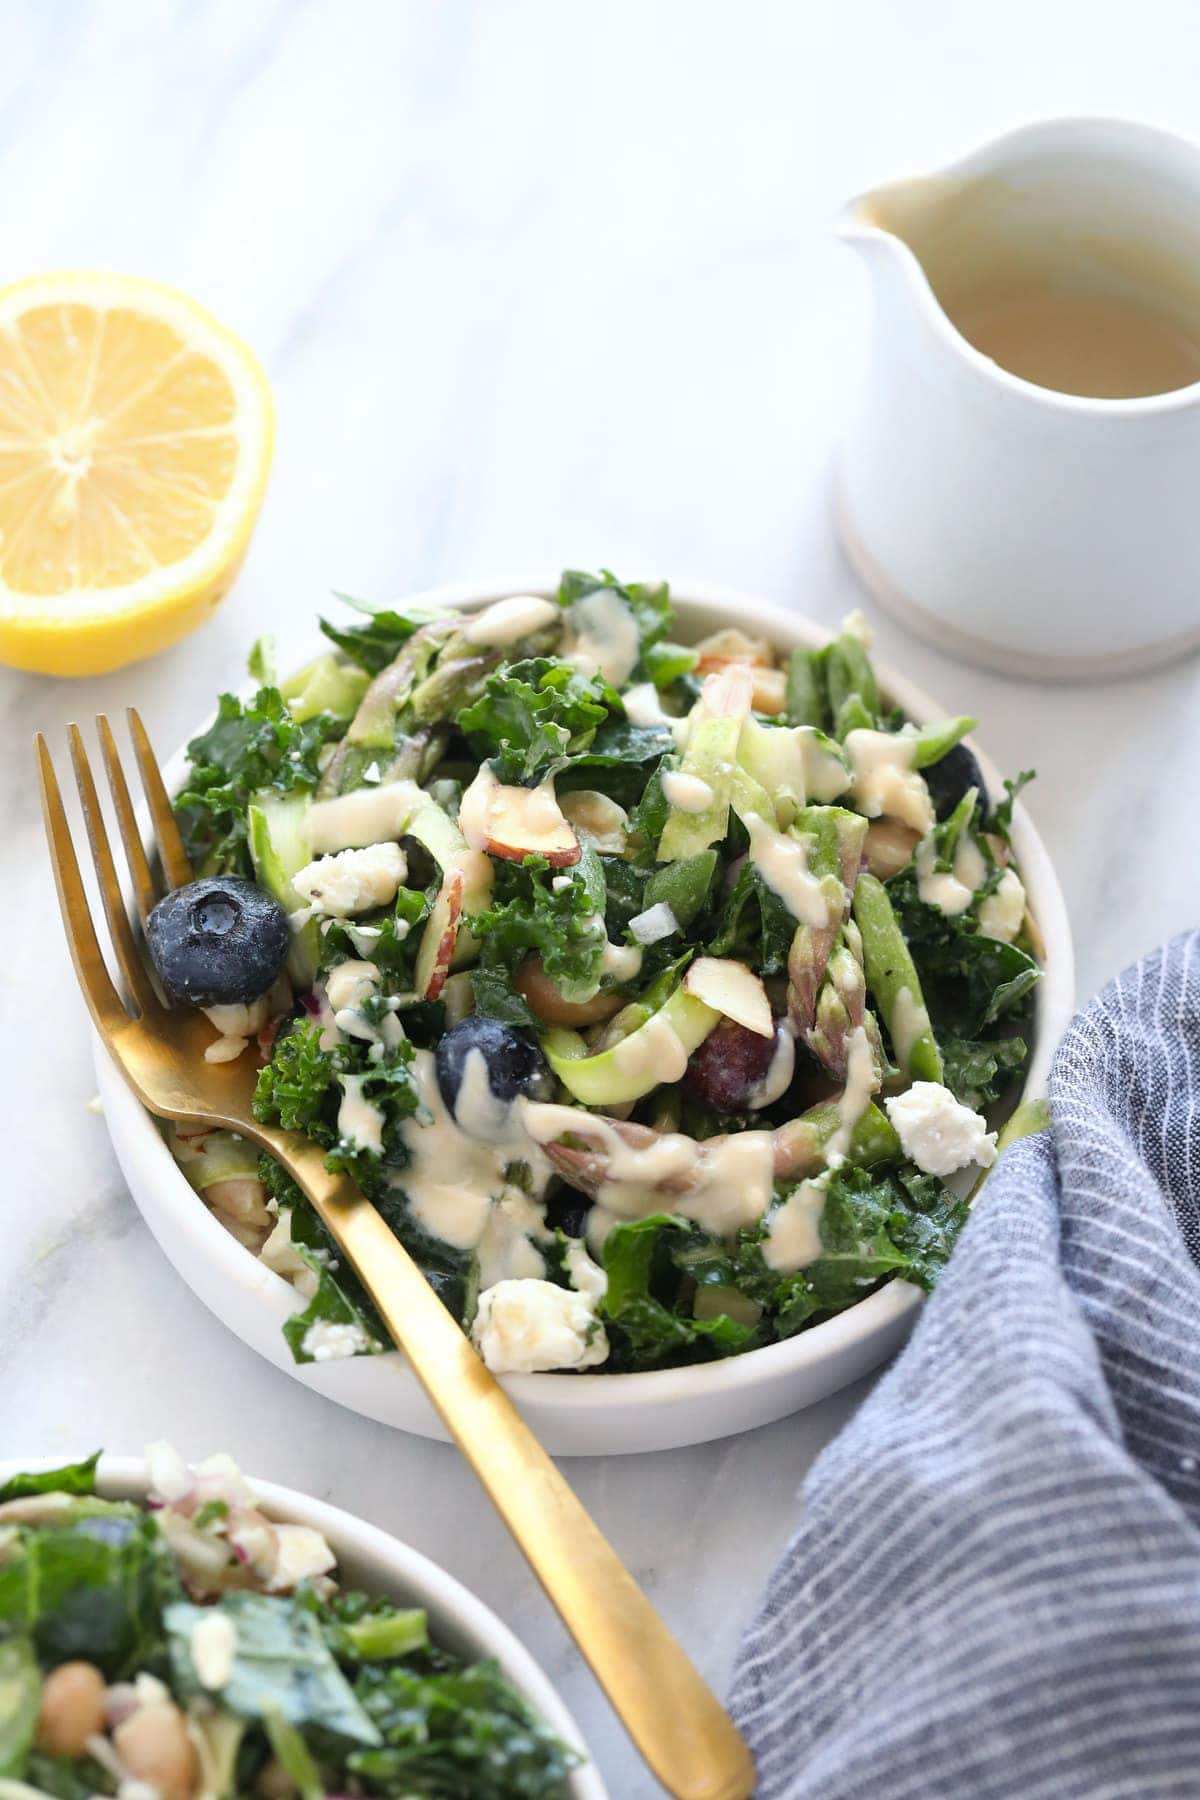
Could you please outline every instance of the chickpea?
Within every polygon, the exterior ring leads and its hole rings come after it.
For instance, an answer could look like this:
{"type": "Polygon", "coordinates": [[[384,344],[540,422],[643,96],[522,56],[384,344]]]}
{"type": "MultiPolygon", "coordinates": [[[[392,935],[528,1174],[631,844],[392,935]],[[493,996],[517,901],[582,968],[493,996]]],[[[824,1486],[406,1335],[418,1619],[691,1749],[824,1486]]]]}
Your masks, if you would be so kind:
{"type": "Polygon", "coordinates": [[[598,994],[587,1002],[573,1003],[566,1000],[545,972],[539,957],[531,956],[522,963],[515,976],[515,985],[536,1016],[547,1024],[579,1028],[603,1022],[622,1009],[626,1002],[615,994],[598,994]]]}
{"type": "Polygon", "coordinates": [[[254,1784],[256,1792],[266,1800],[285,1800],[296,1791],[294,1782],[283,1766],[276,1758],[272,1757],[264,1765],[258,1774],[254,1784]]]}
{"type": "Polygon", "coordinates": [[[886,881],[908,866],[920,837],[916,831],[893,818],[882,818],[870,822],[865,839],[865,857],[868,870],[880,880],[886,881]]]}
{"type": "Polygon", "coordinates": [[[43,1686],[36,1735],[37,1747],[47,1754],[76,1758],[84,1753],[88,1738],[103,1731],[105,1722],[105,1680],[99,1669],[85,1660],[63,1663],[49,1674],[43,1686]]]}
{"type": "Polygon", "coordinates": [[[161,1702],[142,1707],[117,1727],[113,1734],[114,1747],[132,1778],[155,1786],[163,1800],[189,1800],[196,1784],[198,1768],[196,1752],[188,1734],[183,1714],[172,1702],[161,1702]]]}

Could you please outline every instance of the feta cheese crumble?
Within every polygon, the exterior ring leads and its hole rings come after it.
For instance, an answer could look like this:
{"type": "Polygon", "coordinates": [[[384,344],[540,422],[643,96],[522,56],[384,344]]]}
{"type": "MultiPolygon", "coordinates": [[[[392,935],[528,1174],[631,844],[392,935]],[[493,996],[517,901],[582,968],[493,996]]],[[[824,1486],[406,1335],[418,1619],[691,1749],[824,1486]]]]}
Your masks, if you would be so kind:
{"type": "Polygon", "coordinates": [[[336,917],[346,917],[387,904],[393,899],[406,873],[406,859],[398,843],[390,842],[343,850],[335,854],[319,857],[305,866],[292,878],[295,890],[313,911],[336,917]]]}
{"type": "Polygon", "coordinates": [[[361,1325],[356,1322],[341,1322],[318,1320],[308,1328],[302,1341],[302,1351],[315,1362],[325,1362],[344,1359],[369,1351],[374,1345],[361,1325]]]}
{"type": "Polygon", "coordinates": [[[215,1609],[209,1612],[194,1625],[190,1635],[189,1646],[192,1663],[200,1685],[211,1692],[224,1688],[230,1679],[237,1650],[237,1631],[233,1619],[226,1613],[215,1609]]]}
{"type": "Polygon", "coordinates": [[[994,1162],[997,1152],[996,1133],[987,1131],[984,1118],[956,1099],[945,1085],[919,1080],[904,1092],[885,1101],[887,1113],[898,1134],[905,1154],[923,1171],[943,1178],[973,1163],[986,1168],[994,1162]]]}
{"type": "Polygon", "coordinates": [[[1026,907],[1026,893],[1020,878],[1013,869],[1008,869],[1003,874],[994,892],[985,898],[980,906],[978,916],[979,931],[982,935],[1005,942],[1012,942],[1022,929],[1026,907]]]}
{"type": "Polygon", "coordinates": [[[538,1278],[502,1280],[482,1293],[470,1334],[486,1365],[495,1373],[526,1373],[563,1369],[582,1369],[603,1363],[609,1355],[609,1341],[588,1296],[538,1278]]]}

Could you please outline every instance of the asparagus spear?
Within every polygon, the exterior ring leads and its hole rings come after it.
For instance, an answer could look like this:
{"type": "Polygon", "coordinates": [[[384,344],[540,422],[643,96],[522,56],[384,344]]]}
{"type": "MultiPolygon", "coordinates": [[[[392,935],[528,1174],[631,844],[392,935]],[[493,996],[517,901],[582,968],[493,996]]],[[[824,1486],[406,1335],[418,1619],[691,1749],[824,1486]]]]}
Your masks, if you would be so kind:
{"type": "Polygon", "coordinates": [[[915,966],[885,888],[876,877],[862,873],[853,892],[853,916],[861,934],[866,980],[887,1027],[898,1062],[905,1075],[940,1083],[944,1073],[941,1055],[926,1010],[915,966]]]}

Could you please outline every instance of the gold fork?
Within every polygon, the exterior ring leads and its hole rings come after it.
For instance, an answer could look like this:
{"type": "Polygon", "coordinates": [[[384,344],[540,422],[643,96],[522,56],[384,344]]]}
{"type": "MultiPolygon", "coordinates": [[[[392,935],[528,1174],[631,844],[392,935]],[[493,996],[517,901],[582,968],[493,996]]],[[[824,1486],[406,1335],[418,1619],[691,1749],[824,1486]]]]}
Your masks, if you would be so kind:
{"type": "MultiPolygon", "coordinates": [[[[40,733],[36,739],[43,808],[60,905],[74,966],[96,1028],[119,1070],[146,1108],[160,1117],[232,1129],[272,1153],[298,1183],[355,1269],[396,1342],[535,1572],[650,1769],[677,1800],[745,1800],[754,1791],[754,1764],[736,1728],[422,1274],[370,1203],[347,1177],[326,1171],[323,1152],[299,1133],[262,1126],[251,1111],[255,1072],[251,1058],[211,1065],[202,1055],[212,1031],[199,1013],[163,1005],[126,908],[84,741],[75,724],[69,731],[71,755],[109,934],[126,991],[123,998],[111,979],[89,907],[50,753],[40,733]]],[[[162,892],[148,861],[111,727],[102,715],[96,725],[137,908],[143,923],[162,892]]],[[[156,761],[140,717],[131,708],[128,723],[154,830],[165,888],[180,886],[193,876],[156,761]]]]}

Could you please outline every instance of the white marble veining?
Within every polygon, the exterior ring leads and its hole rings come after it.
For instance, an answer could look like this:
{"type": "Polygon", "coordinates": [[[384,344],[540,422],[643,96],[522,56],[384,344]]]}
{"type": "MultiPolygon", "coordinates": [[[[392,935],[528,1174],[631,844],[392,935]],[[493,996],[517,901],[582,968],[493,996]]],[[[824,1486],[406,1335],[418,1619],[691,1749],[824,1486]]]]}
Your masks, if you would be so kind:
{"type": "MultiPolygon", "coordinates": [[[[1184,129],[1193,121],[1200,29],[1187,0],[1142,0],[1134,29],[1115,0],[1011,0],[1001,15],[945,0],[858,0],[822,7],[765,0],[615,0],[591,9],[551,0],[350,0],[10,0],[0,61],[0,201],[4,279],[52,265],[113,265],[183,283],[256,343],[271,376],[280,413],[276,467],[261,526],[237,590],[207,630],[148,666],[71,686],[0,671],[4,861],[0,971],[8,1156],[0,1282],[0,1441],[7,1453],[129,1449],[166,1434],[191,1455],[228,1445],[247,1466],[353,1507],[446,1563],[504,1614],[563,1684],[619,1800],[656,1792],[453,1451],[390,1434],[329,1405],[245,1353],[191,1297],[158,1253],[124,1192],[99,1118],[85,1110],[94,1078],[41,849],[27,743],[40,725],[61,748],[66,721],[136,702],[164,750],[195,720],[263,627],[298,644],[330,587],[378,595],[514,567],[600,563],[733,584],[831,622],[862,598],[832,543],[827,502],[830,449],[865,323],[858,269],[828,242],[825,222],[843,196],[890,172],[936,164],[1020,117],[1061,110],[1133,112],[1184,129]]],[[[1058,861],[1074,921],[1085,993],[1154,941],[1195,921],[1200,842],[1191,822],[1200,767],[1200,663],[1122,685],[1054,690],[966,669],[915,643],[870,607],[882,651],[955,710],[975,711],[997,762],[1041,770],[1029,802],[1058,861]]],[[[787,1533],[805,1467],[859,1398],[855,1392],[741,1441],[635,1460],[570,1465],[580,1492],[707,1672],[722,1682],[755,1591],[787,1533]]]]}

